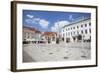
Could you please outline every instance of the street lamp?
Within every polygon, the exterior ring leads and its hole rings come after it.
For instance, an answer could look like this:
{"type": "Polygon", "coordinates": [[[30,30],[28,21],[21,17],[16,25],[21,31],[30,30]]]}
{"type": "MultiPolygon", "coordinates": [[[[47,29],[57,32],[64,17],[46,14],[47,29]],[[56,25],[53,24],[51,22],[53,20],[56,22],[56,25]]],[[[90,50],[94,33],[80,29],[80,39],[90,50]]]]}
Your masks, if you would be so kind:
{"type": "Polygon", "coordinates": [[[59,44],[60,38],[60,29],[59,22],[57,22],[57,27],[58,25],[57,30],[58,33],[57,38],[59,44]]]}

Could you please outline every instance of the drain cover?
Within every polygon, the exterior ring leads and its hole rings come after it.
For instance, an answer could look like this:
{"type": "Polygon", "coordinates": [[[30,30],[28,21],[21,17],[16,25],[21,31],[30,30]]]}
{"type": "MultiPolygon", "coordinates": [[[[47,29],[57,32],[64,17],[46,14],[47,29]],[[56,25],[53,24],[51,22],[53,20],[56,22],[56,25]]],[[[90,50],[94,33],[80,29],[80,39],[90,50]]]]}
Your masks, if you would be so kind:
{"type": "Polygon", "coordinates": [[[54,53],[50,53],[48,54],[52,54],[54,53]]]}
{"type": "Polygon", "coordinates": [[[64,59],[68,59],[68,57],[64,57],[64,59]]]}
{"type": "Polygon", "coordinates": [[[81,56],[83,58],[87,58],[87,56],[83,56],[85,55],[81,56]]]}

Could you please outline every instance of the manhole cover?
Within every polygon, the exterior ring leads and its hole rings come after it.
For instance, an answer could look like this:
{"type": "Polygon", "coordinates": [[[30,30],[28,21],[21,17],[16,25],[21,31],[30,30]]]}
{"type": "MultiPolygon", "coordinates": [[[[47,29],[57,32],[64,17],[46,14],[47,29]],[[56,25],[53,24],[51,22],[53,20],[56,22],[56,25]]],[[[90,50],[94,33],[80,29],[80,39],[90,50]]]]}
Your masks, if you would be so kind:
{"type": "Polygon", "coordinates": [[[50,53],[48,54],[52,54],[54,53],[50,53]]]}
{"type": "Polygon", "coordinates": [[[83,56],[85,55],[81,56],[83,58],[87,58],[87,56],[83,56]]]}
{"type": "Polygon", "coordinates": [[[64,59],[68,59],[68,57],[64,57],[64,59]]]}

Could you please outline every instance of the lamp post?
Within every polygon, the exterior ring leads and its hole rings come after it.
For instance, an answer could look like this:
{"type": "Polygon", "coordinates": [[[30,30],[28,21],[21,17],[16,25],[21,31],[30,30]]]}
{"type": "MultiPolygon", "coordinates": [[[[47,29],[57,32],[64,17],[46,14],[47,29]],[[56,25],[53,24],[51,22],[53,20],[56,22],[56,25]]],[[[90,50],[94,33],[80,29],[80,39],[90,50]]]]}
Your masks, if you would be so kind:
{"type": "Polygon", "coordinates": [[[58,33],[57,38],[59,44],[60,38],[60,31],[59,22],[57,22],[57,27],[58,25],[57,31],[58,33]]]}

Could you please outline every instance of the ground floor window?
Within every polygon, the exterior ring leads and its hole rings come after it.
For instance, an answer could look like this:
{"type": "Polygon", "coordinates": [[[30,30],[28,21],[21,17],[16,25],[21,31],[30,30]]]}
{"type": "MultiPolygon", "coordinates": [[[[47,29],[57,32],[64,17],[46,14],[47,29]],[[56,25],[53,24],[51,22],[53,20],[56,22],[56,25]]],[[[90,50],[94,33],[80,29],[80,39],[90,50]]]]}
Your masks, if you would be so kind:
{"type": "Polygon", "coordinates": [[[64,38],[62,38],[62,41],[64,41],[64,38]]]}
{"type": "Polygon", "coordinates": [[[66,38],[66,43],[70,42],[70,38],[66,38]]]}

